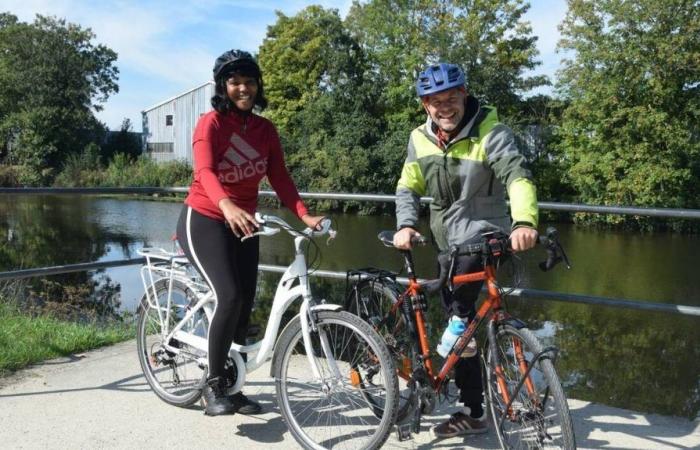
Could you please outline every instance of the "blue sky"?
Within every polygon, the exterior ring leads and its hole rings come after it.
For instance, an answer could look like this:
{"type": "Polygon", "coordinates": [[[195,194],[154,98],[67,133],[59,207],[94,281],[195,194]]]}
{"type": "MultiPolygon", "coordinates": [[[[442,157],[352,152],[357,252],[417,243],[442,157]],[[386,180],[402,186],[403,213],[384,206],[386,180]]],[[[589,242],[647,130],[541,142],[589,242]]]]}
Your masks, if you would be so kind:
{"type": "MultiPolygon", "coordinates": [[[[331,1],[281,0],[254,1],[224,0],[142,0],[0,0],[0,11],[9,11],[23,21],[33,21],[35,14],[58,16],[91,29],[98,35],[94,42],[105,44],[118,53],[119,80],[120,92],[109,99],[98,116],[110,129],[118,129],[124,117],[130,118],[136,132],[141,130],[141,111],[145,108],[185,91],[210,79],[212,61],[222,52],[231,48],[239,48],[255,52],[265,36],[267,27],[276,21],[275,9],[291,16],[310,4],[319,4],[327,8],[337,8],[343,18],[351,6],[352,0],[331,1]]],[[[566,14],[566,0],[531,0],[532,7],[527,15],[535,35],[539,36],[538,47],[542,64],[534,73],[548,75],[553,79],[561,58],[554,50],[559,36],[557,27],[566,14]]]]}

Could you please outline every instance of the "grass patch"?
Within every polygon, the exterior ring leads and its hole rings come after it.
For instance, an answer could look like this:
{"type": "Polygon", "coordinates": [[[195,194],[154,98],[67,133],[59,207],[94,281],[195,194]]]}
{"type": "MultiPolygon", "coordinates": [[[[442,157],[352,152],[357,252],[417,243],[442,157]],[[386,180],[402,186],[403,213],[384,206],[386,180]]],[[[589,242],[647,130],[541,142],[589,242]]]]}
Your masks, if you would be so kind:
{"type": "Polygon", "coordinates": [[[124,341],[134,337],[134,326],[128,321],[122,323],[116,322],[109,324],[85,323],[75,323],[57,319],[50,316],[41,316],[33,317],[26,313],[21,312],[16,306],[0,300],[0,376],[22,368],[30,364],[57,357],[64,356],[124,341]]]}

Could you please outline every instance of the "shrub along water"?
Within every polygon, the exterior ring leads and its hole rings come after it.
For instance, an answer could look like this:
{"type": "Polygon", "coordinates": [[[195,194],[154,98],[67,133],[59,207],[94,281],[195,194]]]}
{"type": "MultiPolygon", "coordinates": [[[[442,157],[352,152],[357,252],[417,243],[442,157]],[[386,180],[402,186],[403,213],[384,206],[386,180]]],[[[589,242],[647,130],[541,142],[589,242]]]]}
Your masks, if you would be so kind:
{"type": "Polygon", "coordinates": [[[54,185],[62,187],[131,187],[135,186],[152,187],[161,187],[184,186],[191,184],[192,170],[186,162],[177,161],[158,163],[149,158],[144,156],[134,159],[122,153],[117,153],[105,168],[101,166],[99,159],[87,152],[68,158],[64,164],[61,172],[55,180],[54,185]]]}

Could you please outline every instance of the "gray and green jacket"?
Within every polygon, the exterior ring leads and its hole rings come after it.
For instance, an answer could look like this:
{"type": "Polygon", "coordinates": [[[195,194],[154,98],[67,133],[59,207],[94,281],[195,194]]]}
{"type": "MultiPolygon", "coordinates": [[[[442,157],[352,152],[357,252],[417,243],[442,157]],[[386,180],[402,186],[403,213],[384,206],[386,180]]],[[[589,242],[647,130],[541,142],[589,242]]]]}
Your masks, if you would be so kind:
{"type": "Polygon", "coordinates": [[[487,231],[497,229],[506,233],[519,226],[537,226],[538,210],[535,188],[524,157],[517,149],[511,129],[498,122],[496,108],[480,106],[475,98],[468,96],[467,111],[475,111],[474,115],[457,136],[448,142],[444,151],[439,145],[429,116],[427,122],[412,131],[408,145],[408,153],[397,188],[397,229],[408,227],[417,228],[420,196],[434,197],[430,207],[430,228],[440,251],[470,241],[487,231]],[[505,198],[506,190],[511,203],[512,226],[509,217],[505,198]]]}

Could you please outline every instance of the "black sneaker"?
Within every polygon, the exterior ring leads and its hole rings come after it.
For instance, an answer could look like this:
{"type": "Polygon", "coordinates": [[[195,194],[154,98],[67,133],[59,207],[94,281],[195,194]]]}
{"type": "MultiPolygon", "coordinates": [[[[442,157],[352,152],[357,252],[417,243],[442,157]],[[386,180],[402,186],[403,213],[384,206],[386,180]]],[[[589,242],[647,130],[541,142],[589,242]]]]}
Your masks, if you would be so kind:
{"type": "Polygon", "coordinates": [[[205,408],[205,414],[212,416],[228,414],[234,414],[237,409],[229,397],[226,396],[225,391],[225,381],[223,377],[217,377],[208,380],[203,389],[202,394],[202,398],[205,408]]]}
{"type": "Polygon", "coordinates": [[[250,399],[241,392],[236,392],[238,393],[228,396],[228,398],[232,403],[236,409],[235,410],[236,412],[247,415],[254,415],[262,413],[262,408],[260,404],[250,399]]]}

